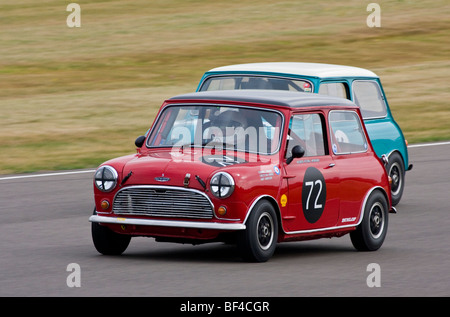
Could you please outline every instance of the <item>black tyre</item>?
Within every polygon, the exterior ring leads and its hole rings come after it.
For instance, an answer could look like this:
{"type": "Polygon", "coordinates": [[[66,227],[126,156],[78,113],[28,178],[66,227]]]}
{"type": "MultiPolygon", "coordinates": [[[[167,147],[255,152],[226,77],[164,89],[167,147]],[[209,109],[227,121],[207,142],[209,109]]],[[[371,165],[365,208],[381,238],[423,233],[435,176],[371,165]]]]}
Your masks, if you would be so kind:
{"type": "Polygon", "coordinates": [[[275,211],[272,205],[267,200],[260,200],[255,206],[251,212],[246,224],[246,229],[238,234],[238,246],[244,260],[255,262],[265,262],[272,256],[276,248],[276,244],[278,235],[278,223],[275,211]]]}
{"type": "Polygon", "coordinates": [[[129,244],[131,239],[130,235],[119,234],[113,231],[107,227],[103,226],[98,223],[92,222],[91,226],[91,230],[93,242],[96,249],[99,253],[106,255],[119,255],[123,253],[127,248],[129,244]]]}
{"type": "Polygon", "coordinates": [[[401,156],[397,153],[393,153],[389,158],[389,162],[387,166],[387,171],[392,180],[391,188],[392,204],[393,206],[397,205],[400,201],[402,196],[405,184],[405,169],[403,161],[401,156]]]}
{"type": "Polygon", "coordinates": [[[382,245],[386,236],[388,225],[388,205],[386,197],[379,191],[374,191],[370,196],[366,204],[362,221],[356,230],[350,233],[352,243],[355,248],[360,251],[374,251],[380,248],[382,245]]]}

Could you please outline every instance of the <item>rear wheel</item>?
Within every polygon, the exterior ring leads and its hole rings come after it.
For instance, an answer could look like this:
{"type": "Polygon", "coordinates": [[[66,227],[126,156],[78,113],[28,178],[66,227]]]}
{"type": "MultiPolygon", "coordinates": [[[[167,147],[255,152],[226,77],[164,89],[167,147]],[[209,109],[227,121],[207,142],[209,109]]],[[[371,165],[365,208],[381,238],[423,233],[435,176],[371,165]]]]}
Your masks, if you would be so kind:
{"type": "Polygon", "coordinates": [[[253,209],[246,224],[246,229],[239,233],[238,242],[238,246],[242,256],[246,261],[261,262],[265,262],[272,256],[275,250],[278,234],[278,226],[277,217],[274,208],[268,201],[262,200],[257,203],[253,209]]]}
{"type": "Polygon", "coordinates": [[[92,237],[94,245],[98,252],[105,255],[119,255],[123,253],[127,248],[131,240],[131,236],[117,233],[113,231],[107,227],[99,224],[99,223],[92,222],[91,229],[92,237]]]}
{"type": "Polygon", "coordinates": [[[405,183],[405,170],[403,161],[401,156],[397,153],[393,153],[389,158],[389,162],[387,167],[387,171],[392,180],[391,188],[392,204],[394,206],[400,202],[402,195],[405,183]]]}
{"type": "Polygon", "coordinates": [[[386,197],[379,191],[375,191],[370,196],[366,204],[362,221],[356,230],[350,233],[350,235],[353,246],[360,251],[374,251],[380,248],[384,241],[387,232],[388,224],[388,205],[386,197]]]}

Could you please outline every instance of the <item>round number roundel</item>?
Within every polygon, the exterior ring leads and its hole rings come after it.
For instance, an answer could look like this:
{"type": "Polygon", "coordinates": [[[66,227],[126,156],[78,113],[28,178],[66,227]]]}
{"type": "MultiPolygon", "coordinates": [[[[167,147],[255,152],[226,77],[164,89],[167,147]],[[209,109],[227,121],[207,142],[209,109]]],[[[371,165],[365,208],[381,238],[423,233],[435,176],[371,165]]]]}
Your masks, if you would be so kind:
{"type": "Polygon", "coordinates": [[[314,223],[319,220],[322,214],[325,207],[326,199],[326,187],[325,180],[321,172],[317,169],[313,167],[309,167],[306,171],[304,176],[302,190],[302,202],[303,212],[306,219],[309,223],[314,223]]]}

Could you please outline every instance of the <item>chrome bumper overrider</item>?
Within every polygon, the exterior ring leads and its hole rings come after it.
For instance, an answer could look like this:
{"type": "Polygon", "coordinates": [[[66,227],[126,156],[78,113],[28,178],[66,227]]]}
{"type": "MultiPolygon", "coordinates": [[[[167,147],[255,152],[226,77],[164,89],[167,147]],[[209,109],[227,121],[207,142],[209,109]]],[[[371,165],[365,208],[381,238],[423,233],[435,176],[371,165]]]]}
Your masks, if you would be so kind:
{"type": "Polygon", "coordinates": [[[230,223],[202,222],[186,221],[155,220],[145,219],[128,218],[118,217],[108,217],[96,215],[92,215],[89,219],[90,222],[103,223],[113,224],[130,225],[158,226],[167,227],[178,227],[189,228],[202,229],[225,230],[243,230],[247,227],[244,224],[230,223]]]}

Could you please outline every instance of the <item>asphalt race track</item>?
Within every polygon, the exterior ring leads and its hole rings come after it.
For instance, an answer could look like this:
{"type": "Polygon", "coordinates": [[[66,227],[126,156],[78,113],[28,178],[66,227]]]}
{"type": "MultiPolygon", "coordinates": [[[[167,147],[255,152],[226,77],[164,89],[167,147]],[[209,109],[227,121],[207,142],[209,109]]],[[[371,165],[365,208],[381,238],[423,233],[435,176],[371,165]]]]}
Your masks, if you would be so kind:
{"type": "Polygon", "coordinates": [[[109,257],[98,254],[92,243],[88,219],[93,209],[92,184],[93,171],[76,171],[72,174],[54,173],[30,177],[0,176],[0,296],[62,296],[66,297],[87,296],[193,296],[248,296],[253,297],[290,296],[450,296],[450,158],[450,143],[410,147],[410,158],[415,167],[407,175],[407,185],[402,201],[397,207],[398,213],[390,216],[388,235],[382,248],[375,252],[356,252],[348,237],[279,244],[276,253],[268,262],[259,264],[241,262],[233,246],[215,243],[197,246],[155,242],[148,238],[134,238],[123,256],[109,257]],[[74,278],[73,272],[81,273],[74,278]]]}

